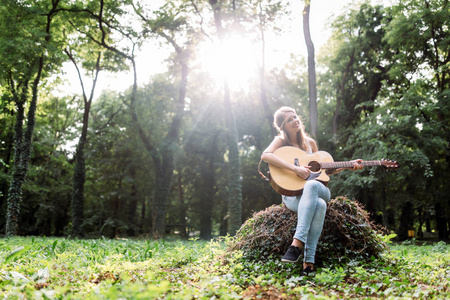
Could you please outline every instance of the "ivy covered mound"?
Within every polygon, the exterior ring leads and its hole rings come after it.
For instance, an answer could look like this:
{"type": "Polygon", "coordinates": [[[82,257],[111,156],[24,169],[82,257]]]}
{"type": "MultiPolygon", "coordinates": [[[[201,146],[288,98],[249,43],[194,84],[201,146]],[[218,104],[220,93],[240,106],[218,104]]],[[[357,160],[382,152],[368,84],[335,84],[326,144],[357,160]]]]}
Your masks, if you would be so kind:
{"type": "MultiPolygon", "coordinates": [[[[358,202],[350,200],[345,197],[337,197],[329,202],[323,229],[316,252],[316,263],[320,265],[324,263],[344,262],[350,260],[367,260],[373,257],[377,258],[386,247],[381,238],[381,229],[376,227],[370,220],[368,214],[358,202]]],[[[297,221],[297,214],[289,210],[283,205],[274,205],[262,211],[256,213],[244,223],[229,246],[229,250],[242,250],[246,258],[259,260],[273,256],[283,255],[292,241],[297,221]]]]}

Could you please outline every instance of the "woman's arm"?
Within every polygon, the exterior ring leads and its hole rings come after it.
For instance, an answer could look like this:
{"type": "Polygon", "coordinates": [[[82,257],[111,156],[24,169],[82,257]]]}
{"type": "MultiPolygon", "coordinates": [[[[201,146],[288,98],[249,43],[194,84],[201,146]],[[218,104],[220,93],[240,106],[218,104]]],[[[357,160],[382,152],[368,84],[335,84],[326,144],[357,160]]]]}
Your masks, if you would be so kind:
{"type": "Polygon", "coordinates": [[[310,174],[309,166],[296,166],[293,164],[288,163],[273,154],[274,151],[283,146],[283,140],[279,137],[275,137],[271,144],[265,149],[261,156],[261,159],[268,163],[280,168],[286,169],[295,173],[300,177],[304,179],[308,178],[310,174]]]}

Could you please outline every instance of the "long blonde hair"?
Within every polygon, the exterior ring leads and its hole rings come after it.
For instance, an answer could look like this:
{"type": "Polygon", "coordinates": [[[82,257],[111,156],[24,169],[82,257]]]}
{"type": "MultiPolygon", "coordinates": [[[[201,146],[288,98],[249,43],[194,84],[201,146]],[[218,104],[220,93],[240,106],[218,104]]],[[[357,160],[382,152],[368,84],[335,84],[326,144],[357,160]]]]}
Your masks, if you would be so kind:
{"type": "MultiPolygon", "coordinates": [[[[284,125],[286,124],[287,119],[292,113],[296,114],[295,110],[291,107],[283,106],[278,109],[274,114],[274,120],[273,125],[279,133],[284,142],[286,146],[292,146],[289,136],[284,129],[284,125]]],[[[300,118],[300,131],[297,132],[297,140],[299,144],[301,149],[307,151],[308,147],[307,141],[309,136],[305,131],[303,123],[300,118]]]]}

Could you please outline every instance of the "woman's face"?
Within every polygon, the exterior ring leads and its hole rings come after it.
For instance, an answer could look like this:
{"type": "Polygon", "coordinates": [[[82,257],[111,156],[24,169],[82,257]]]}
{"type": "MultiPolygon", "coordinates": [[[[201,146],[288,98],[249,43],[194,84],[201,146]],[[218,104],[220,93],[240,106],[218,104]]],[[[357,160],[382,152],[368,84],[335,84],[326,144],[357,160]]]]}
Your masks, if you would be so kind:
{"type": "Polygon", "coordinates": [[[288,113],[284,123],[285,123],[283,129],[289,133],[295,133],[301,130],[301,123],[299,117],[294,113],[288,113]]]}

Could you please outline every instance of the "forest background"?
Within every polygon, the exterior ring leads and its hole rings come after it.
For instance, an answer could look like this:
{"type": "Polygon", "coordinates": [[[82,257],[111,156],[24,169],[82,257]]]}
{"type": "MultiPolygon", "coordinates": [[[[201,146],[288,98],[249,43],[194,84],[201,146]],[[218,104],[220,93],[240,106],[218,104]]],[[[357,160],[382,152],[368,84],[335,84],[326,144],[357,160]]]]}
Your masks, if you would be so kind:
{"type": "MultiPolygon", "coordinates": [[[[311,73],[308,69],[308,55],[301,53],[288,53],[282,42],[272,38],[283,35],[302,12],[284,0],[206,1],[161,1],[161,8],[149,1],[3,0],[0,9],[0,140],[0,231],[7,236],[29,235],[95,237],[153,236],[160,237],[176,229],[187,235],[186,229],[197,231],[202,239],[234,233],[252,213],[281,202],[280,198],[256,171],[260,155],[273,138],[272,114],[280,106],[287,105],[295,108],[321,149],[331,153],[336,161],[360,158],[367,160],[390,159],[400,162],[399,171],[386,173],[382,168],[367,168],[359,172],[344,172],[332,178],[329,186],[334,196],[345,195],[362,203],[376,222],[405,240],[410,229],[418,236],[448,239],[450,222],[449,180],[450,88],[450,8],[447,0],[416,0],[394,1],[388,6],[378,5],[377,1],[353,3],[329,21],[330,37],[315,55],[318,128],[312,131],[309,108],[311,73]],[[126,74],[130,84],[126,90],[97,90],[102,77],[115,72],[126,74]],[[151,78],[140,78],[138,70],[151,68],[159,64],[167,66],[151,73],[151,78]],[[77,76],[75,81],[64,81],[64,73],[70,66],[77,76]],[[162,51],[146,52],[148,44],[161,46],[162,51]],[[272,56],[283,54],[284,64],[272,56]],[[147,64],[138,59],[144,55],[147,64]]],[[[284,42],[297,44],[304,41],[303,35],[284,42]]],[[[311,10],[320,5],[320,1],[311,1],[311,10]]]]}

